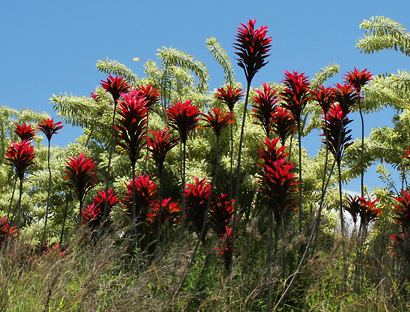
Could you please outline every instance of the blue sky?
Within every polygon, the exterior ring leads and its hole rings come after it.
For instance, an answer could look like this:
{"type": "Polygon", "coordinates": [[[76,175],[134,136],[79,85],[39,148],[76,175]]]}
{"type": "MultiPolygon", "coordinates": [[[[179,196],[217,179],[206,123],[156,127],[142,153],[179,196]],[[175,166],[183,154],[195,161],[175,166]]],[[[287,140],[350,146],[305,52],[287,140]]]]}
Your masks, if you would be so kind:
{"type": "MultiPolygon", "coordinates": [[[[257,19],[257,27],[266,25],[272,40],[272,47],[268,65],[255,76],[253,86],[259,86],[262,82],[281,81],[284,70],[298,70],[311,76],[329,63],[339,63],[342,72],[332,82],[341,81],[344,73],[356,67],[361,70],[366,68],[374,74],[395,72],[408,68],[408,57],[394,51],[385,51],[372,55],[361,54],[355,47],[356,40],[363,34],[358,26],[365,19],[375,16],[383,16],[392,18],[410,29],[410,0],[336,1],[229,1],[225,0],[213,1],[131,1],[85,1],[71,0],[63,1],[1,1],[0,20],[0,36],[2,44],[0,48],[2,81],[0,85],[0,104],[19,109],[25,108],[48,112],[55,118],[49,99],[53,94],[65,93],[88,96],[105,76],[96,69],[95,65],[98,60],[108,58],[118,60],[134,70],[139,76],[143,76],[143,62],[134,63],[133,58],[142,57],[155,60],[158,48],[172,47],[190,54],[206,64],[211,77],[210,90],[219,87],[223,82],[223,73],[207,50],[205,40],[210,37],[216,37],[234,61],[233,42],[237,27],[251,19],[257,19]]],[[[389,124],[392,112],[366,116],[366,134],[373,127],[389,124]]],[[[80,128],[75,131],[62,129],[53,143],[63,145],[81,133],[80,128]]],[[[320,138],[314,136],[303,143],[312,154],[319,147],[320,138]]],[[[242,69],[235,65],[237,81],[244,81],[242,69]]],[[[353,121],[354,135],[359,135],[359,123],[353,121]]]]}

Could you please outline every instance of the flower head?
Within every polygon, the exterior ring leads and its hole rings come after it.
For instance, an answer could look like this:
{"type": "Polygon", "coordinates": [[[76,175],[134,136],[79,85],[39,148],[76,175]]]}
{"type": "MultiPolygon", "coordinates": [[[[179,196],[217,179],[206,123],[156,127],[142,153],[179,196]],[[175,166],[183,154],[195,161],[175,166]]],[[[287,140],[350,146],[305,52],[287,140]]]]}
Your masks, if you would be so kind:
{"type": "Polygon", "coordinates": [[[48,140],[49,142],[54,134],[57,134],[57,131],[63,128],[63,126],[61,122],[54,123],[54,118],[53,118],[44,119],[44,120],[38,124],[39,130],[43,132],[46,136],[48,140]]]}
{"type": "Polygon", "coordinates": [[[151,207],[151,209],[147,216],[148,222],[154,229],[155,232],[158,232],[159,220],[161,217],[161,225],[163,225],[167,222],[172,225],[173,224],[178,224],[179,220],[181,209],[178,203],[172,201],[171,197],[167,199],[156,200],[151,207]]]}
{"type": "Polygon", "coordinates": [[[229,124],[235,123],[234,122],[233,117],[233,113],[231,112],[221,111],[221,109],[219,108],[213,108],[206,114],[200,114],[204,117],[201,119],[205,121],[208,123],[203,126],[206,127],[211,127],[217,137],[221,135],[223,129],[229,124]]]}
{"type": "Polygon", "coordinates": [[[232,250],[233,248],[232,242],[233,240],[233,229],[227,226],[226,225],[224,233],[225,232],[220,238],[221,240],[220,246],[219,248],[215,248],[218,252],[218,253],[222,255],[226,271],[227,270],[228,271],[231,265],[232,257],[232,253],[238,250],[232,250]]]}
{"type": "Polygon", "coordinates": [[[16,131],[16,133],[22,141],[27,140],[27,141],[31,141],[34,137],[36,132],[36,129],[32,126],[25,123],[21,124],[23,125],[16,125],[15,133],[16,131]]]}
{"type": "Polygon", "coordinates": [[[332,94],[331,96],[335,102],[339,103],[339,104],[341,108],[344,112],[346,114],[349,112],[351,107],[359,100],[359,96],[356,89],[355,88],[352,84],[348,83],[342,85],[340,84],[336,84],[334,88],[332,90],[332,94]]]}
{"type": "Polygon", "coordinates": [[[215,97],[222,102],[227,105],[230,111],[232,112],[235,104],[243,97],[242,89],[238,87],[232,87],[228,86],[224,88],[219,88],[215,94],[215,97]]]}
{"type": "Polygon", "coordinates": [[[372,80],[372,74],[366,69],[362,70],[364,71],[360,71],[355,67],[354,66],[354,70],[349,72],[346,74],[344,76],[346,82],[349,83],[354,86],[354,87],[360,95],[362,87],[370,81],[372,80]]]}
{"type": "Polygon", "coordinates": [[[12,227],[10,225],[7,217],[6,216],[2,216],[4,217],[0,218],[0,245],[4,244],[6,242],[11,238],[16,238],[18,233],[18,230],[16,226],[12,227]]]}
{"type": "Polygon", "coordinates": [[[331,87],[318,86],[318,88],[312,91],[312,96],[313,100],[317,101],[320,106],[325,114],[328,112],[331,106],[334,102],[334,97],[332,96],[333,90],[333,88],[331,87]]]}
{"type": "Polygon", "coordinates": [[[250,20],[246,25],[241,23],[242,27],[238,27],[238,34],[235,36],[237,41],[233,44],[236,50],[238,65],[244,69],[245,75],[248,83],[250,83],[254,76],[259,70],[261,68],[267,64],[266,59],[269,55],[271,44],[271,37],[267,37],[267,26],[263,26],[255,30],[255,26],[256,20],[250,20]]]}
{"type": "Polygon", "coordinates": [[[168,119],[168,123],[170,127],[178,131],[180,136],[181,141],[185,144],[189,135],[191,131],[197,128],[197,124],[199,120],[200,113],[199,106],[192,105],[192,100],[189,100],[183,103],[181,102],[177,102],[173,105],[169,106],[166,113],[168,119]]]}
{"type": "Polygon", "coordinates": [[[212,202],[210,213],[210,224],[211,228],[215,231],[218,237],[221,237],[225,232],[228,225],[231,220],[234,210],[234,206],[235,200],[233,199],[229,200],[228,194],[218,194],[212,202]]]}
{"type": "Polygon", "coordinates": [[[279,100],[278,94],[278,90],[270,86],[263,82],[263,86],[262,90],[255,90],[257,95],[252,98],[254,103],[252,112],[254,113],[254,117],[258,120],[257,124],[261,125],[264,129],[266,134],[268,137],[271,129],[271,114],[273,113],[276,106],[280,99],[279,100]]]}
{"type": "Polygon", "coordinates": [[[398,202],[395,204],[393,204],[394,208],[393,213],[394,214],[393,218],[398,225],[403,228],[410,229],[410,193],[409,193],[404,190],[402,190],[402,195],[401,197],[397,197],[393,198],[398,202]]]}
{"type": "Polygon", "coordinates": [[[113,76],[109,75],[106,81],[101,80],[101,84],[104,89],[111,94],[116,104],[117,101],[120,97],[122,93],[127,93],[129,90],[131,86],[122,76],[111,77],[113,76]]]}
{"type": "Polygon", "coordinates": [[[24,177],[25,172],[28,166],[34,164],[34,160],[36,156],[34,152],[34,148],[28,140],[23,140],[22,142],[16,143],[12,141],[10,146],[8,146],[8,150],[5,155],[6,159],[6,163],[9,165],[14,166],[16,172],[19,179],[22,180],[24,177]]]}
{"type": "Polygon", "coordinates": [[[139,86],[137,90],[141,92],[142,94],[146,99],[147,104],[148,108],[150,108],[155,104],[159,102],[160,95],[157,88],[152,85],[153,84],[149,84],[145,86],[139,86]]]}
{"type": "Polygon", "coordinates": [[[260,146],[258,149],[259,158],[262,160],[262,165],[267,164],[270,162],[278,161],[276,160],[281,159],[285,159],[289,154],[284,152],[287,146],[283,146],[279,147],[277,145],[279,138],[272,139],[266,138],[265,137],[265,141],[263,143],[264,146],[260,146]]]}
{"type": "Polygon", "coordinates": [[[274,110],[271,114],[271,118],[270,123],[272,128],[270,129],[273,131],[279,136],[281,140],[282,146],[284,146],[287,139],[289,137],[295,132],[296,128],[296,121],[293,116],[293,115],[288,109],[281,107],[276,106],[274,110]]]}
{"type": "Polygon", "coordinates": [[[111,189],[107,192],[103,191],[99,191],[97,197],[96,195],[91,205],[88,205],[82,212],[82,218],[81,223],[89,225],[92,229],[99,225],[102,219],[103,215],[103,211],[105,203],[107,202],[107,211],[109,216],[112,207],[118,203],[118,195],[116,195],[114,190],[111,189]]]}

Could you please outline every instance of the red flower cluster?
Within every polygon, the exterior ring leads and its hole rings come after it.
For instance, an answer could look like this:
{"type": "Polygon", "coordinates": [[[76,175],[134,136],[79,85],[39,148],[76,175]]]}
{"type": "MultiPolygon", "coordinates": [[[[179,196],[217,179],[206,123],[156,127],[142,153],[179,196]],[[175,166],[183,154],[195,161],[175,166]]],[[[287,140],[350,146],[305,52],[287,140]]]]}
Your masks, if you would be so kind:
{"type": "Polygon", "coordinates": [[[26,140],[29,141],[33,140],[34,137],[36,132],[36,129],[32,126],[25,123],[21,124],[23,125],[16,125],[15,133],[16,131],[16,133],[22,141],[26,140]]]}
{"type": "Polygon", "coordinates": [[[282,107],[276,106],[274,111],[271,114],[270,125],[271,123],[271,130],[274,131],[281,140],[282,146],[284,146],[287,139],[289,137],[296,131],[296,121],[294,118],[292,113],[287,109],[282,107]]]}
{"type": "Polygon", "coordinates": [[[261,125],[264,129],[267,137],[268,137],[271,129],[271,116],[274,112],[277,104],[280,100],[278,94],[278,90],[270,86],[263,82],[263,90],[254,90],[258,94],[252,98],[254,103],[252,112],[254,113],[254,117],[258,120],[257,124],[261,125]]]}
{"type": "Polygon", "coordinates": [[[171,197],[167,199],[157,200],[151,205],[151,209],[148,213],[147,217],[148,223],[154,230],[154,232],[158,232],[159,220],[162,226],[166,224],[167,221],[170,225],[179,223],[179,220],[181,209],[178,203],[172,201],[171,197]]]}
{"type": "Polygon", "coordinates": [[[104,89],[111,94],[116,104],[117,101],[123,93],[127,93],[131,87],[131,85],[121,76],[111,77],[113,76],[109,75],[107,81],[105,81],[101,80],[101,84],[104,89]]]}
{"type": "Polygon", "coordinates": [[[228,271],[231,265],[232,257],[232,253],[238,250],[232,250],[233,248],[232,244],[233,238],[233,233],[232,228],[231,228],[227,226],[225,228],[225,232],[220,238],[222,241],[219,248],[215,248],[218,252],[218,253],[222,255],[226,271],[227,270],[228,271]]]}
{"type": "Polygon", "coordinates": [[[97,197],[96,195],[92,203],[93,204],[88,205],[82,212],[82,217],[81,222],[93,228],[97,227],[100,223],[102,219],[103,215],[103,211],[105,203],[107,202],[107,214],[108,216],[113,206],[115,206],[118,202],[118,195],[116,195],[114,190],[110,189],[108,193],[104,191],[99,191],[97,197]]]}
{"type": "Polygon", "coordinates": [[[50,141],[53,135],[53,134],[57,134],[57,131],[63,128],[63,126],[61,122],[54,123],[54,118],[53,118],[44,119],[44,120],[38,124],[38,129],[44,133],[49,141],[50,141]]]}
{"type": "Polygon", "coordinates": [[[4,244],[5,243],[11,238],[16,238],[18,233],[17,226],[11,227],[8,220],[6,216],[2,216],[4,217],[0,218],[0,245],[4,244]]]}
{"type": "Polygon", "coordinates": [[[189,100],[183,103],[181,102],[177,102],[173,105],[169,106],[166,112],[167,117],[169,126],[174,129],[178,131],[180,136],[181,141],[185,144],[189,135],[191,131],[197,128],[197,124],[200,115],[199,106],[192,105],[192,100],[189,100]]]}
{"type": "Polygon", "coordinates": [[[206,127],[211,127],[217,137],[218,138],[219,138],[224,128],[229,124],[235,123],[234,122],[233,117],[233,113],[231,112],[221,111],[221,109],[219,108],[213,108],[206,114],[200,114],[204,117],[201,119],[205,121],[208,123],[203,126],[206,127]]]}
{"type": "Polygon", "coordinates": [[[151,84],[146,85],[148,86],[139,86],[137,90],[141,92],[141,93],[145,98],[147,103],[147,107],[150,108],[155,104],[159,102],[160,95],[157,88],[156,88],[151,84]]]}
{"type": "Polygon", "coordinates": [[[227,105],[230,111],[233,112],[234,105],[243,97],[242,89],[238,87],[232,87],[228,86],[224,88],[219,88],[215,94],[215,97],[222,102],[227,105]]]}
{"type": "Polygon", "coordinates": [[[19,143],[11,142],[11,146],[8,146],[8,150],[5,155],[6,159],[6,164],[14,166],[16,172],[19,179],[22,180],[24,177],[25,172],[28,166],[34,164],[34,160],[36,156],[34,152],[34,148],[28,140],[24,140],[19,143]]]}

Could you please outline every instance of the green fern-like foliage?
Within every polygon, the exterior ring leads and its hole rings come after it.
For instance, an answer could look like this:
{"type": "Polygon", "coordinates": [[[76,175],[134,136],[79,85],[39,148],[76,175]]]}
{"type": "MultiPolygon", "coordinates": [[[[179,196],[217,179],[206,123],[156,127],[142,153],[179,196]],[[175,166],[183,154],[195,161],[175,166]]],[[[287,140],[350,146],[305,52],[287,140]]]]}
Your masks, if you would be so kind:
{"type": "Polygon", "coordinates": [[[108,75],[118,75],[123,77],[132,84],[134,85],[138,85],[138,81],[139,81],[138,77],[133,71],[123,64],[115,60],[110,60],[107,58],[104,60],[99,60],[96,65],[96,68],[100,71],[108,75]]]}
{"type": "Polygon", "coordinates": [[[216,40],[217,39],[212,37],[207,39],[206,38],[206,42],[208,49],[215,59],[223,69],[224,73],[224,77],[227,85],[228,83],[231,87],[235,81],[234,74],[234,70],[233,65],[227,53],[222,47],[220,43],[216,40]]]}
{"type": "Polygon", "coordinates": [[[371,17],[370,20],[364,20],[359,26],[364,32],[364,37],[359,39],[356,46],[361,52],[369,54],[377,52],[386,49],[393,49],[402,53],[410,57],[410,33],[406,32],[406,29],[399,23],[389,18],[376,16],[377,17],[371,17]]]}

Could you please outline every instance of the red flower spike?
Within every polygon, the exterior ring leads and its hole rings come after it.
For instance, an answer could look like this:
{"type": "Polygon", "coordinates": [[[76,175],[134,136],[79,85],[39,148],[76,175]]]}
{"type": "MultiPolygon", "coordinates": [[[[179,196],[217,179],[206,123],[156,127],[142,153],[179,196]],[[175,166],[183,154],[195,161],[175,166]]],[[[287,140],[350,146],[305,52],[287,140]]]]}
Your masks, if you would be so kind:
{"type": "Polygon", "coordinates": [[[229,194],[221,194],[216,196],[212,203],[210,213],[210,224],[211,228],[215,231],[218,237],[220,237],[224,234],[233,214],[234,210],[234,206],[235,200],[229,200],[229,194]]]}
{"type": "Polygon", "coordinates": [[[322,109],[324,114],[328,114],[327,113],[334,102],[334,99],[332,95],[333,93],[333,88],[331,87],[318,86],[318,89],[313,90],[312,93],[312,99],[318,102],[318,103],[322,109]]]}
{"type": "Polygon", "coordinates": [[[156,88],[151,84],[146,85],[148,86],[139,86],[137,90],[141,92],[142,94],[146,99],[148,108],[150,108],[155,104],[159,102],[160,95],[157,88],[156,88]]]}
{"type": "MultiPolygon", "coordinates": [[[[403,152],[407,155],[403,156],[404,159],[410,160],[410,150],[406,151],[403,152]]],[[[403,167],[409,166],[409,164],[403,164],[403,167]]],[[[408,149],[410,149],[410,146],[407,146],[408,149]]]]}
{"type": "Polygon", "coordinates": [[[228,272],[231,265],[232,256],[232,252],[238,251],[236,250],[232,250],[233,248],[232,243],[233,237],[233,233],[232,228],[231,228],[227,226],[225,228],[225,232],[220,238],[222,241],[219,248],[215,248],[218,252],[218,253],[222,255],[225,267],[225,268],[228,272]]]}
{"type": "Polygon", "coordinates": [[[147,132],[148,118],[149,109],[147,106],[147,101],[140,91],[133,89],[127,94],[122,94],[123,100],[118,101],[119,105],[117,111],[122,118],[118,119],[120,124],[113,127],[119,131],[119,134],[115,135],[119,139],[117,143],[127,151],[129,155],[132,164],[135,164],[139,152],[145,145],[144,139],[147,132]]]}
{"type": "Polygon", "coordinates": [[[364,71],[360,71],[355,67],[354,66],[354,70],[349,72],[346,74],[344,76],[346,82],[354,86],[354,87],[360,95],[362,87],[370,81],[372,80],[372,74],[366,69],[362,70],[364,71]]]}
{"type": "Polygon", "coordinates": [[[34,160],[36,156],[34,152],[34,148],[28,140],[24,140],[19,143],[11,142],[11,146],[8,146],[8,150],[5,155],[6,159],[6,164],[14,166],[16,172],[19,179],[22,180],[24,177],[25,172],[28,166],[34,164],[34,160]]]}
{"type": "Polygon", "coordinates": [[[97,227],[100,223],[102,219],[105,202],[107,202],[107,216],[111,211],[112,207],[118,204],[118,195],[116,195],[114,190],[110,189],[107,197],[107,192],[103,191],[99,191],[97,197],[96,195],[91,205],[87,206],[82,212],[82,218],[81,222],[88,225],[92,228],[97,227]]]}
{"type": "Polygon", "coordinates": [[[96,174],[97,174],[95,170],[97,166],[95,162],[92,157],[86,158],[86,154],[80,153],[77,158],[73,157],[68,157],[66,168],[64,179],[68,180],[67,184],[73,187],[78,198],[82,204],[86,195],[95,187],[96,179],[96,174]]]}
{"type": "Polygon", "coordinates": [[[181,141],[185,144],[189,135],[191,131],[197,128],[197,124],[199,120],[200,113],[199,106],[192,105],[192,100],[189,100],[183,103],[177,102],[173,105],[169,106],[166,112],[167,117],[169,126],[174,129],[178,131],[180,136],[181,141]]]}
{"type": "Polygon", "coordinates": [[[270,86],[263,82],[263,89],[254,91],[258,94],[252,98],[254,103],[252,112],[254,113],[254,117],[258,120],[257,124],[261,125],[264,129],[267,136],[269,137],[271,126],[271,115],[274,111],[277,104],[280,100],[278,96],[278,90],[270,86]]]}
{"type": "Polygon", "coordinates": [[[57,131],[63,128],[62,122],[60,122],[54,123],[54,118],[53,118],[44,119],[44,120],[38,124],[38,129],[44,133],[49,141],[50,141],[53,135],[53,134],[57,134],[57,131]]]}
{"type": "Polygon", "coordinates": [[[244,69],[245,74],[248,84],[250,83],[254,76],[259,70],[261,68],[267,64],[265,59],[269,56],[268,52],[270,51],[272,37],[266,37],[267,33],[267,26],[263,26],[255,30],[254,28],[256,21],[249,20],[248,25],[241,24],[242,27],[238,27],[238,34],[235,36],[237,41],[233,44],[237,52],[234,53],[238,56],[238,65],[244,69]]]}
{"type": "Polygon", "coordinates": [[[352,130],[345,128],[351,121],[345,115],[350,111],[344,111],[340,104],[334,104],[330,109],[327,115],[322,128],[324,134],[327,127],[327,138],[324,138],[324,143],[328,145],[329,150],[331,151],[335,158],[338,164],[340,164],[343,154],[346,148],[352,144],[352,142],[348,142],[353,138],[349,134],[352,130]]]}
{"type": "Polygon", "coordinates": [[[178,203],[171,201],[171,197],[167,199],[157,200],[151,205],[151,209],[147,216],[148,224],[154,229],[154,233],[158,231],[159,219],[161,215],[161,225],[165,225],[167,221],[170,225],[179,223],[179,220],[181,209],[178,203]]]}
{"type": "Polygon", "coordinates": [[[15,133],[16,131],[16,133],[22,141],[26,140],[29,141],[33,140],[34,137],[36,132],[36,129],[32,126],[25,123],[21,124],[23,125],[16,125],[15,133]]]}
{"type": "Polygon", "coordinates": [[[410,193],[408,193],[404,190],[402,190],[402,192],[403,196],[394,198],[398,203],[399,204],[394,204],[392,205],[396,208],[391,212],[396,215],[393,218],[395,221],[397,225],[398,225],[404,229],[410,229],[410,193]]]}
{"type": "Polygon", "coordinates": [[[221,109],[219,108],[212,108],[206,115],[204,114],[200,114],[204,117],[201,119],[207,122],[203,127],[211,127],[217,137],[219,138],[224,128],[229,124],[230,124],[234,123],[233,114],[232,112],[221,111],[221,109]]]}
{"type": "MultiPolygon", "coordinates": [[[[195,184],[186,184],[185,195],[187,207],[186,211],[187,219],[191,221],[195,232],[200,235],[202,227],[204,220],[204,216],[207,206],[207,202],[211,192],[211,184],[207,183],[206,178],[200,180],[196,177],[193,177],[195,184]]],[[[204,236],[200,238],[203,243],[206,235],[206,230],[205,229],[204,236]]]]}
{"type": "Polygon", "coordinates": [[[121,76],[111,77],[113,76],[109,75],[107,81],[105,81],[101,80],[101,84],[104,89],[111,94],[115,103],[119,99],[122,94],[123,93],[127,93],[131,87],[131,85],[121,76]]]}
{"type": "Polygon", "coordinates": [[[162,131],[156,131],[149,130],[153,137],[147,137],[148,148],[152,154],[152,158],[153,158],[161,176],[163,169],[163,165],[167,154],[173,147],[177,145],[177,139],[171,137],[171,135],[169,132],[169,128],[165,127],[162,131]]]}
{"type": "Polygon", "coordinates": [[[16,226],[12,227],[11,228],[8,220],[6,216],[2,216],[4,217],[0,218],[0,245],[5,244],[3,243],[7,242],[11,237],[12,239],[17,238],[18,231],[16,226]]]}
{"type": "Polygon", "coordinates": [[[377,208],[375,207],[379,199],[377,199],[373,201],[362,196],[360,199],[360,203],[361,209],[360,214],[362,222],[362,223],[366,225],[382,214],[382,210],[381,208],[377,208]]]}
{"type": "Polygon", "coordinates": [[[242,89],[238,87],[239,88],[235,88],[228,86],[224,88],[219,88],[215,94],[215,97],[222,102],[227,105],[230,111],[233,112],[234,105],[243,97],[242,89]]]}
{"type": "Polygon", "coordinates": [[[357,217],[360,215],[361,209],[360,197],[358,196],[351,197],[353,196],[348,195],[348,197],[345,202],[347,203],[342,207],[351,214],[353,221],[356,225],[357,219],[357,217]]]}
{"type": "Polygon", "coordinates": [[[353,85],[349,84],[336,84],[334,89],[333,87],[331,96],[335,102],[339,103],[340,106],[345,114],[347,114],[350,110],[351,106],[358,102],[359,98],[357,91],[353,85]]]}
{"type": "Polygon", "coordinates": [[[263,165],[269,164],[269,162],[273,162],[278,160],[279,159],[285,159],[288,155],[289,157],[289,153],[285,153],[286,146],[284,146],[278,147],[277,144],[279,140],[279,138],[272,139],[266,138],[265,137],[265,141],[263,143],[264,146],[262,146],[258,148],[258,152],[259,156],[262,161],[263,165]]]}
{"type": "Polygon", "coordinates": [[[155,181],[150,181],[150,175],[146,176],[142,175],[138,175],[133,182],[131,179],[127,185],[127,192],[121,200],[121,203],[124,204],[123,210],[127,216],[132,217],[132,212],[133,204],[132,206],[133,196],[133,183],[134,185],[135,198],[136,218],[137,218],[136,223],[137,225],[142,224],[147,222],[148,213],[156,199],[157,186],[155,181]]]}
{"type": "Polygon", "coordinates": [[[288,109],[276,106],[274,110],[271,115],[270,123],[272,127],[271,130],[275,132],[277,136],[279,136],[281,140],[282,146],[284,146],[287,139],[289,137],[296,131],[296,121],[293,116],[293,115],[288,109]]]}
{"type": "Polygon", "coordinates": [[[310,84],[308,80],[308,76],[305,76],[305,74],[294,71],[291,74],[289,71],[285,71],[285,77],[282,83],[284,83],[286,88],[281,92],[281,96],[285,102],[281,105],[291,111],[297,123],[300,124],[301,120],[301,114],[307,103],[311,99],[310,84]]]}

